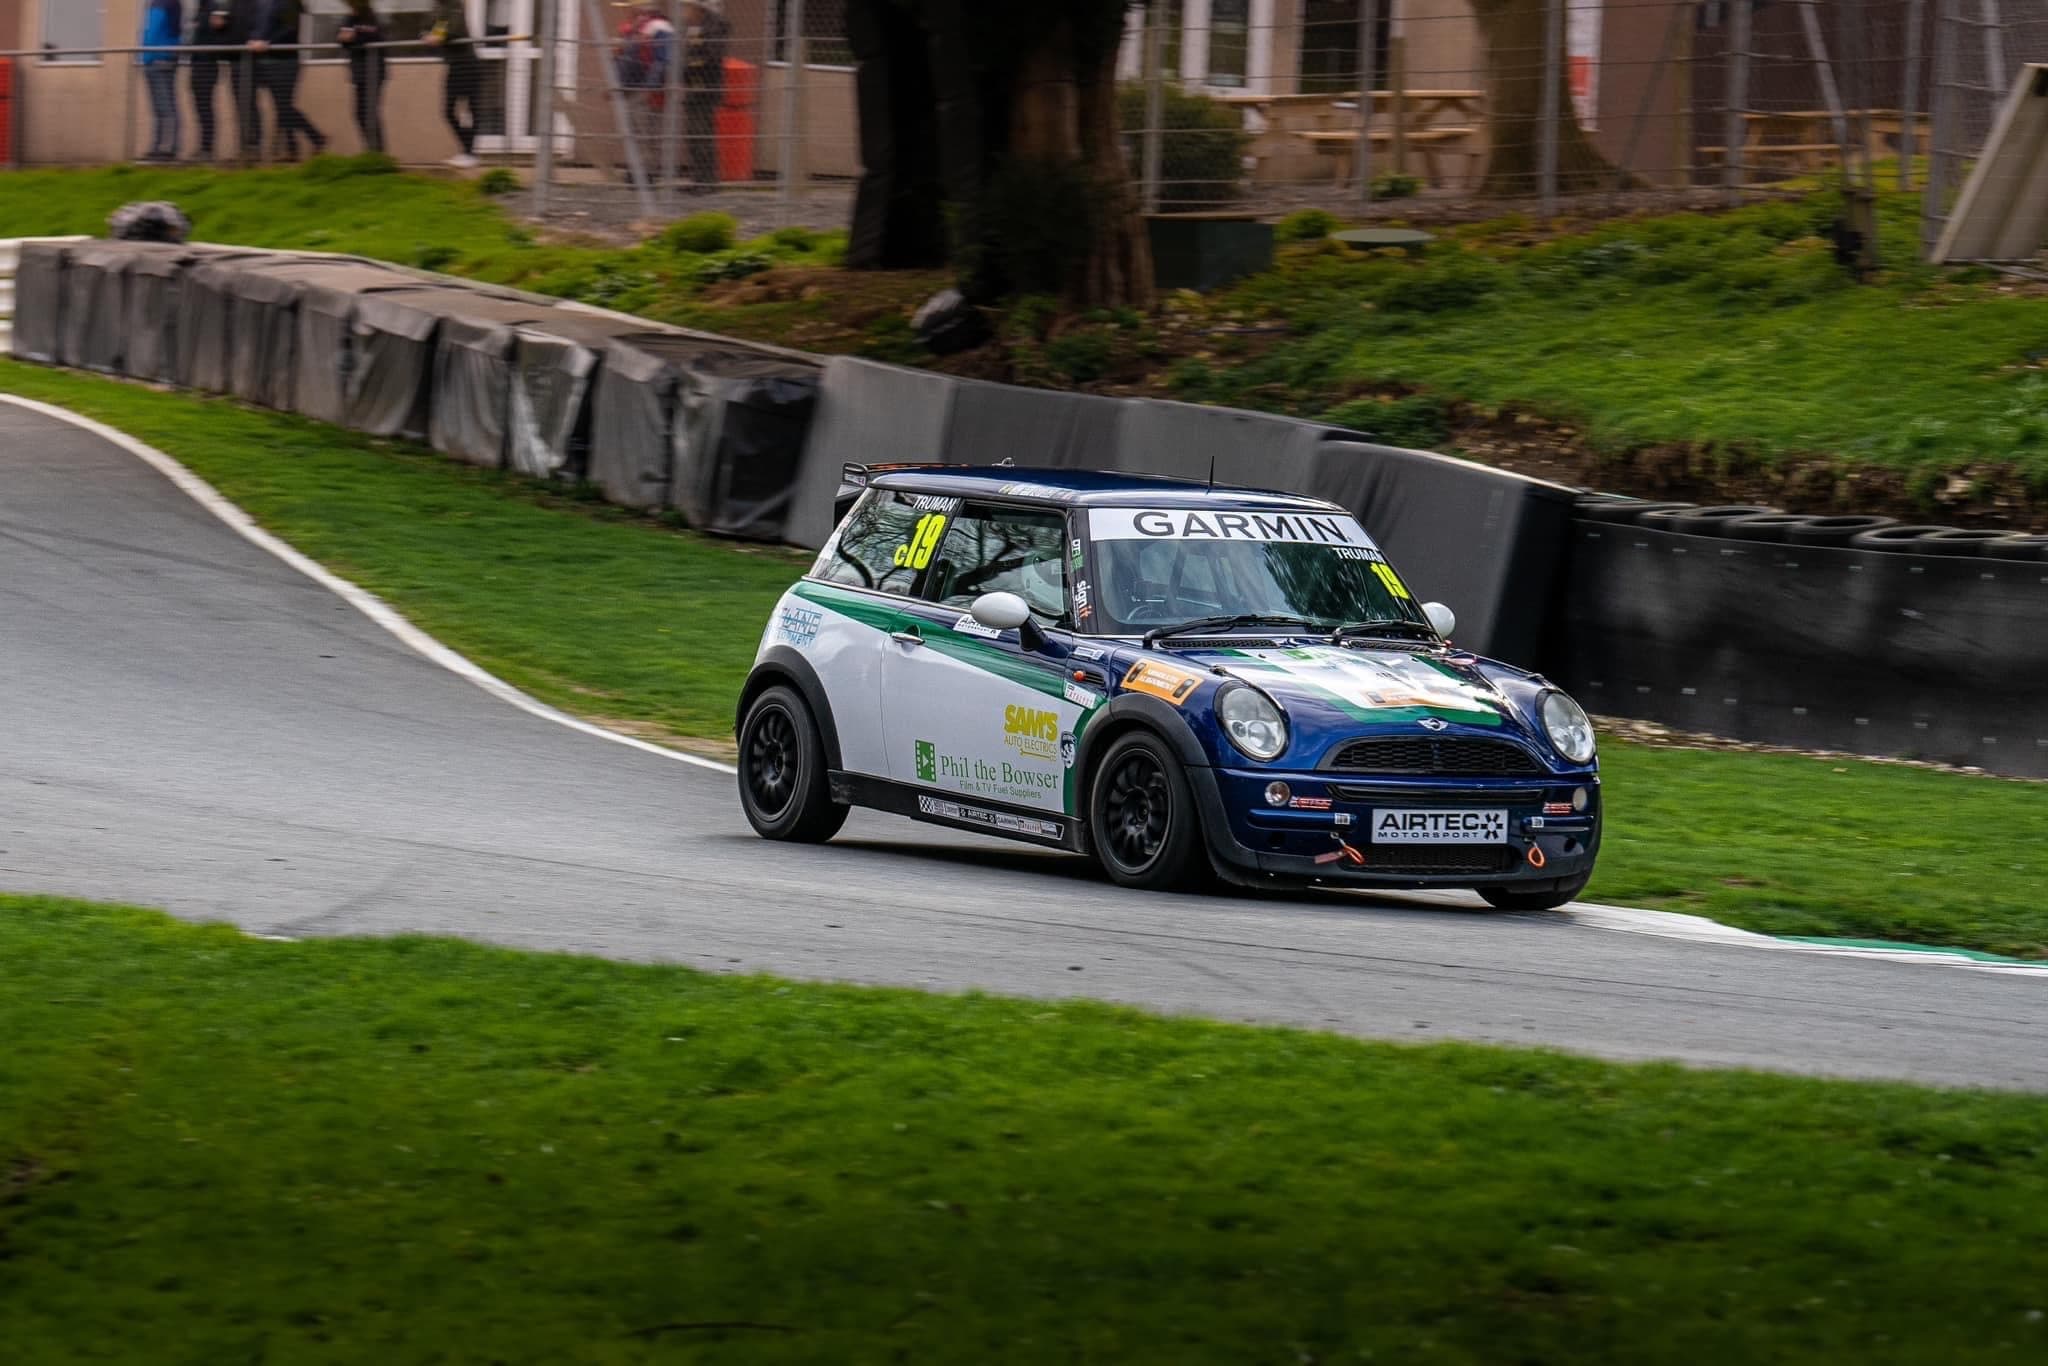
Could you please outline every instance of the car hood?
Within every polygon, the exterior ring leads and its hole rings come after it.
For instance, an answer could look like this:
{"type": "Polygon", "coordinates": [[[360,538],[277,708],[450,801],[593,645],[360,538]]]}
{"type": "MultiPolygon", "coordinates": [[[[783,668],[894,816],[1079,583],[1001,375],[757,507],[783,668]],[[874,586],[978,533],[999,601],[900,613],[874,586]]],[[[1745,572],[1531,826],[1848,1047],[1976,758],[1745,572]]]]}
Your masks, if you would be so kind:
{"type": "Polygon", "coordinates": [[[1288,713],[1297,759],[1321,753],[1334,743],[1364,735],[1459,731],[1511,736],[1548,755],[1532,711],[1543,684],[1519,670],[1455,650],[1376,643],[1348,647],[1324,642],[1258,642],[1240,646],[1214,646],[1146,652],[1148,659],[1170,659],[1184,667],[1221,672],[1267,691],[1288,713]]]}

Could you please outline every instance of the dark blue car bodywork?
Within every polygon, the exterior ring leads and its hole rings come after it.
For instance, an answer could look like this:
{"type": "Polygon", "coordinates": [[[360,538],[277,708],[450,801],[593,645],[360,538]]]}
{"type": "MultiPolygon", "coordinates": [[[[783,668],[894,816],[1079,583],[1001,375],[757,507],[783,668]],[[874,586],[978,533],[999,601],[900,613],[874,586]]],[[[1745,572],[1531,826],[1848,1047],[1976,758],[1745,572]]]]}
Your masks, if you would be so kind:
{"type": "MultiPolygon", "coordinates": [[[[1174,749],[1188,771],[1210,859],[1223,877],[1246,885],[1319,883],[1390,887],[1574,888],[1591,875],[1603,822],[1597,761],[1573,764],[1549,740],[1538,709],[1553,686],[1538,675],[1462,651],[1445,640],[1333,639],[1328,631],[1251,628],[1156,641],[1053,628],[1033,632],[1003,631],[989,642],[1026,667],[1050,669],[1106,696],[1072,738],[1074,782],[1085,792],[1093,760],[1130,727],[1147,727],[1174,749]],[[1238,683],[1258,688],[1281,707],[1289,725],[1287,747],[1271,761],[1252,760],[1228,738],[1214,711],[1218,694],[1238,683]],[[1432,811],[1506,813],[1500,839],[1480,843],[1376,843],[1370,832],[1398,811],[1425,825],[1432,811]],[[1184,678],[1180,695],[1134,684],[1151,664],[1184,678]],[[1382,678],[1421,677],[1416,699],[1374,691],[1382,678]]],[[[1095,554],[1082,509],[1162,505],[1221,514],[1343,514],[1331,505],[1301,497],[1097,472],[906,466],[850,471],[840,514],[867,488],[1061,511],[1085,565],[1095,554]]],[[[809,695],[837,768],[830,700],[788,651],[769,651],[740,704],[774,681],[793,683],[809,695]]],[[[1074,850],[1086,849],[1087,802],[1079,800],[1066,819],[1025,837],[1074,850]]],[[[903,794],[886,801],[835,773],[835,794],[933,819],[903,794]]],[[[912,600],[899,608],[936,625],[959,614],[912,600]]]]}

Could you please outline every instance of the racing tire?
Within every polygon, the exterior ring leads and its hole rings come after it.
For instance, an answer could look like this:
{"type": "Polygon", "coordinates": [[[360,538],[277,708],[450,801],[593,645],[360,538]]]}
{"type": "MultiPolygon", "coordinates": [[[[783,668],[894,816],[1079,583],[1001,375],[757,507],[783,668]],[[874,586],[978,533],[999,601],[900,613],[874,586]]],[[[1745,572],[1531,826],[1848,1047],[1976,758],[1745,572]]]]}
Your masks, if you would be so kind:
{"type": "Polygon", "coordinates": [[[850,809],[831,800],[822,744],[814,717],[804,699],[789,687],[777,685],[764,690],[749,707],[739,733],[738,784],[744,812],[750,824],[762,838],[803,843],[826,842],[843,826],[850,809]]]}
{"type": "Polygon", "coordinates": [[[1508,885],[1477,888],[1479,894],[1493,908],[1504,911],[1540,911],[1556,909],[1578,898],[1590,880],[1590,875],[1554,884],[1546,888],[1531,888],[1508,885]]]}
{"type": "Polygon", "coordinates": [[[1163,741],[1148,732],[1135,731],[1114,741],[1096,768],[1089,792],[1087,828],[1088,846],[1111,881],[1133,889],[1162,891],[1198,889],[1210,871],[1193,792],[1182,762],[1163,741]]]}

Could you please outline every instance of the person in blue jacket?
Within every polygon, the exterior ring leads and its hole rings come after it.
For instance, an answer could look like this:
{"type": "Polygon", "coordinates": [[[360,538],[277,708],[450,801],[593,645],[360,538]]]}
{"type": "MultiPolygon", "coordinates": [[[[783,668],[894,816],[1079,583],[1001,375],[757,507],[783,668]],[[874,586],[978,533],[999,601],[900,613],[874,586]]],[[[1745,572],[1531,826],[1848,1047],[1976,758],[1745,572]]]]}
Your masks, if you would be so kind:
{"type": "Polygon", "coordinates": [[[139,58],[149,95],[152,120],[152,144],[146,159],[154,161],[175,161],[180,151],[180,115],[178,97],[178,75],[184,20],[182,0],[150,0],[144,12],[140,44],[145,50],[139,58]]]}

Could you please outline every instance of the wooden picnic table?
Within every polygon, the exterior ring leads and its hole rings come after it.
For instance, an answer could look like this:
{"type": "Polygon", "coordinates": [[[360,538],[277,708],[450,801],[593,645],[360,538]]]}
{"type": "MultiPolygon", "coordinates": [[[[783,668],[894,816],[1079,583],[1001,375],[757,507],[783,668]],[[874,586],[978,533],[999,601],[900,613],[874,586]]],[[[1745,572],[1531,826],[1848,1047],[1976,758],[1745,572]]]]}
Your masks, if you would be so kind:
{"type": "MultiPolygon", "coordinates": [[[[1753,111],[1745,114],[1744,162],[1749,165],[1803,171],[1817,170],[1840,157],[1834,112],[1826,108],[1782,111],[1753,111]]],[[[1907,121],[1902,111],[1886,109],[1865,110],[1843,110],[1852,149],[1863,147],[1867,132],[1883,153],[1898,153],[1907,121]]],[[[1930,117],[1924,113],[1914,115],[1916,149],[1924,150],[1929,144],[1930,117]]],[[[1727,148],[1715,145],[1700,149],[1712,161],[1719,162],[1727,148]]]]}
{"type": "MultiPolygon", "coordinates": [[[[1217,102],[1258,116],[1250,151],[1254,179],[1275,182],[1305,180],[1327,174],[1333,157],[1338,180],[1349,176],[1348,167],[1356,149],[1359,127],[1358,91],[1272,95],[1238,92],[1213,97],[1217,102]]],[[[1476,147],[1484,90],[1427,88],[1371,91],[1371,142],[1377,147],[1392,144],[1397,102],[1402,145],[1411,145],[1424,157],[1432,184],[1440,181],[1437,153],[1476,147]]]]}

